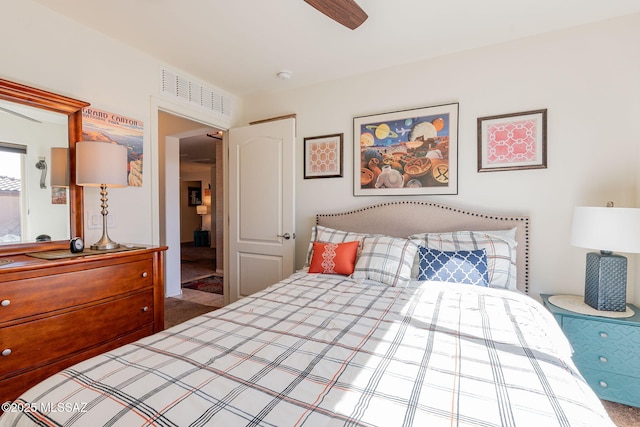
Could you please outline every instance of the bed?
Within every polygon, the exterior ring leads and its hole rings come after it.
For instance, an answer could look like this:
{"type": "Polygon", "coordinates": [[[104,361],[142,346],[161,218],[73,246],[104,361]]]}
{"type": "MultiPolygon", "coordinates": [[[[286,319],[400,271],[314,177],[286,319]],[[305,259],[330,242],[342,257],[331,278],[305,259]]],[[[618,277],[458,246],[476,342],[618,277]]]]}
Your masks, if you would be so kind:
{"type": "Polygon", "coordinates": [[[34,387],[5,408],[0,426],[56,425],[273,426],[613,426],[601,404],[571,361],[571,348],[551,315],[528,295],[529,225],[528,217],[487,215],[425,202],[394,202],[344,213],[318,215],[304,269],[262,291],[217,310],[66,369],[34,387]],[[451,264],[449,277],[431,276],[440,264],[451,264]],[[504,243],[512,250],[505,255],[499,247],[504,243]]]}

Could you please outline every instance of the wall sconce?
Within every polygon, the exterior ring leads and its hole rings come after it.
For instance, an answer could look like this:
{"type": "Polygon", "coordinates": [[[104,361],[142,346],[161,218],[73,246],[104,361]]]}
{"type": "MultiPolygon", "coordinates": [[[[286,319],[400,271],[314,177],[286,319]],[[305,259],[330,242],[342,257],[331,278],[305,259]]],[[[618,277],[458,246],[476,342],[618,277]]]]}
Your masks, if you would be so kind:
{"type": "Polygon", "coordinates": [[[51,173],[50,178],[52,187],[68,187],[70,178],[69,161],[69,155],[68,148],[62,147],[51,147],[51,173]]]}
{"type": "Polygon", "coordinates": [[[47,169],[47,164],[44,158],[42,158],[36,163],[35,167],[39,170],[41,170],[40,186],[41,190],[46,188],[46,182],[45,184],[47,169]]]}
{"type": "Polygon", "coordinates": [[[614,208],[611,202],[605,207],[575,207],[574,212],[571,239],[572,246],[601,250],[599,253],[591,252],[586,255],[585,290],[585,303],[598,310],[624,312],[626,308],[627,260],[624,256],[612,253],[612,251],[635,253],[640,253],[640,209],[632,208],[614,208]]]}
{"type": "Polygon", "coordinates": [[[121,246],[109,238],[107,230],[107,199],[107,187],[127,187],[127,177],[128,155],[126,147],[113,143],[90,141],[76,142],[76,184],[82,186],[89,186],[100,187],[102,215],[103,234],[99,241],[91,245],[91,249],[104,250],[117,248],[121,246]]]}

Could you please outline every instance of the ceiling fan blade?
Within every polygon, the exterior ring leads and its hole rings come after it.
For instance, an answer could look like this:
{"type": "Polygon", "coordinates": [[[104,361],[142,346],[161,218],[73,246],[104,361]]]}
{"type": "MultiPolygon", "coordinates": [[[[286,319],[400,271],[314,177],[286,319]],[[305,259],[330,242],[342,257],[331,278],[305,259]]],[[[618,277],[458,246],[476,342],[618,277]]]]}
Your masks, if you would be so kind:
{"type": "Polygon", "coordinates": [[[368,17],[368,16],[354,0],[303,0],[307,3],[315,8],[322,13],[339,23],[353,30],[360,26],[368,17]]]}
{"type": "Polygon", "coordinates": [[[14,111],[3,107],[0,107],[0,111],[6,112],[24,119],[32,121],[38,123],[42,123],[42,122],[38,120],[33,118],[14,111]]]}

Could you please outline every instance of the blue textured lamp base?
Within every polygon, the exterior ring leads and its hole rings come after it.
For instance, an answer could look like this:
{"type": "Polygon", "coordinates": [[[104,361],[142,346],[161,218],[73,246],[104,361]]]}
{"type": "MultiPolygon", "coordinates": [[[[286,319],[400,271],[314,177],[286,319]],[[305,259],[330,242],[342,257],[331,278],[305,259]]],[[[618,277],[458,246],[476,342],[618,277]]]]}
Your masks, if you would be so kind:
{"type": "Polygon", "coordinates": [[[608,253],[598,253],[592,252],[587,254],[586,259],[585,296],[584,302],[597,310],[610,311],[616,311],[621,312],[626,310],[626,293],[627,261],[626,257],[620,255],[608,253]]]}

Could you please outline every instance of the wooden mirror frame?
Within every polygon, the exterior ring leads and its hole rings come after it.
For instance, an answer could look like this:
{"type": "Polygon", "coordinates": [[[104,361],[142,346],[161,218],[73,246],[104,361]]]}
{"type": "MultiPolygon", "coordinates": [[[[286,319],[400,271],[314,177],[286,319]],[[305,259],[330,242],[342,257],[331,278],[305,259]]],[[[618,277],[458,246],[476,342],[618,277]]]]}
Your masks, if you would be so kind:
{"type": "MultiPolygon", "coordinates": [[[[67,115],[68,119],[68,139],[70,176],[69,191],[70,236],[84,237],[83,216],[83,188],[75,184],[76,167],[75,152],[75,144],[82,139],[82,108],[89,106],[89,103],[9,81],[0,79],[0,99],[67,115]]],[[[69,240],[62,241],[25,243],[0,245],[0,256],[34,251],[56,249],[69,247],[69,240]]]]}

